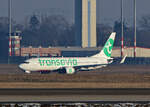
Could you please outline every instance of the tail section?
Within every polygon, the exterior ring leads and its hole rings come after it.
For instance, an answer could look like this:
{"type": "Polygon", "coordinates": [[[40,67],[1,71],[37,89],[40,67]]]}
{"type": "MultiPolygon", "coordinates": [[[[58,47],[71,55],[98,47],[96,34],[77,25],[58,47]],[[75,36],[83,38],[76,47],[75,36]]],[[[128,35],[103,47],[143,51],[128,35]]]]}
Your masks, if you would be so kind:
{"type": "Polygon", "coordinates": [[[114,43],[116,33],[115,32],[111,33],[111,34],[109,38],[105,44],[102,50],[100,50],[102,51],[97,54],[92,56],[93,57],[105,57],[106,59],[110,59],[111,57],[112,50],[114,43]]]}

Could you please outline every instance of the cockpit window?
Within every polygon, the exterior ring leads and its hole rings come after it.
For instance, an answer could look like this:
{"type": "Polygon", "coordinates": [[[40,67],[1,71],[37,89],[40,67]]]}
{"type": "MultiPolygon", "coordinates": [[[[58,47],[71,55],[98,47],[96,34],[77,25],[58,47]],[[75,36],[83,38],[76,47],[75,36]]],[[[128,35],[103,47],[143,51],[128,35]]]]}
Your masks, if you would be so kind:
{"type": "Polygon", "coordinates": [[[30,63],[26,61],[22,63],[28,64],[30,63]]]}

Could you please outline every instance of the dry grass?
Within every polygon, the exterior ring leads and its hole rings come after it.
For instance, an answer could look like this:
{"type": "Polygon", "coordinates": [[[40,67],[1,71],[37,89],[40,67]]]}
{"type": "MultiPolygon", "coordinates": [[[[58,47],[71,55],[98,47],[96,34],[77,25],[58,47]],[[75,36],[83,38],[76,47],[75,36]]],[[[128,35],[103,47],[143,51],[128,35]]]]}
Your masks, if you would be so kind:
{"type": "Polygon", "coordinates": [[[31,74],[25,74],[16,66],[18,65],[11,65],[3,64],[1,65],[0,66],[0,88],[150,88],[150,66],[144,65],[127,65],[115,66],[111,66],[97,70],[89,72],[78,72],[77,74],[73,75],[60,74],[56,73],[44,74],[35,73],[31,74]]]}
{"type": "Polygon", "coordinates": [[[86,83],[82,82],[78,83],[73,82],[69,83],[65,82],[65,83],[60,82],[56,82],[50,83],[51,82],[45,83],[47,82],[43,83],[37,83],[39,82],[35,83],[21,82],[15,82],[11,83],[5,82],[1,82],[0,84],[0,88],[150,88],[150,84],[148,83],[95,83],[97,82],[90,83],[86,83]]]}

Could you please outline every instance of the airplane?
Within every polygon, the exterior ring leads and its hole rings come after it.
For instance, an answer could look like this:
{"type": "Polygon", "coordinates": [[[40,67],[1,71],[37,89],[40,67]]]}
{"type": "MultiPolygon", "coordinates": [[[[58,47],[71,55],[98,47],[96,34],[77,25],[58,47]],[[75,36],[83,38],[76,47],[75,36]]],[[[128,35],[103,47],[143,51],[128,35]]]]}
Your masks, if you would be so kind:
{"type": "MultiPolygon", "coordinates": [[[[92,56],[88,57],[46,57],[32,58],[27,60],[23,63],[18,66],[27,73],[32,73],[30,72],[38,71],[42,73],[49,71],[49,72],[54,71],[58,71],[59,73],[64,72],[68,74],[74,74],[76,71],[81,70],[90,70],[99,68],[104,67],[112,63],[113,62],[113,58],[111,58],[112,49],[113,47],[116,33],[114,32],[112,32],[109,38],[100,52],[92,56]]],[[[123,57],[123,61],[120,63],[123,63],[125,59],[123,57]]]]}

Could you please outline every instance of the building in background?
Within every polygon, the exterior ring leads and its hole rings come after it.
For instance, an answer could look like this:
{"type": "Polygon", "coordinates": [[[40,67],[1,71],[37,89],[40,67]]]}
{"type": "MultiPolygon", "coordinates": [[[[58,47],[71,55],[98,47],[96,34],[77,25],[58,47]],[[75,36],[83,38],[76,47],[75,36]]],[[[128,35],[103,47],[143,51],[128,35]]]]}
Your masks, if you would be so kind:
{"type": "Polygon", "coordinates": [[[13,35],[9,37],[9,56],[20,56],[20,44],[21,38],[20,34],[21,32],[20,31],[16,31],[13,35]]]}
{"type": "Polygon", "coordinates": [[[61,52],[60,52],[59,48],[44,47],[38,46],[40,47],[34,47],[30,46],[28,47],[21,47],[20,54],[21,52],[20,56],[25,57],[48,57],[61,56],[61,52]]]}
{"type": "Polygon", "coordinates": [[[14,33],[11,37],[10,39],[9,37],[9,56],[16,56],[29,57],[36,56],[36,57],[40,56],[38,57],[42,56],[40,57],[45,56],[61,56],[61,52],[60,52],[59,48],[44,47],[38,46],[40,47],[31,47],[33,46],[25,47],[21,47],[21,37],[20,33],[22,33],[18,31],[14,33]]]}
{"type": "Polygon", "coordinates": [[[76,37],[76,46],[89,47],[95,47],[97,46],[96,35],[96,0],[75,0],[75,23],[76,35],[75,33],[76,37]]]}
{"type": "MultiPolygon", "coordinates": [[[[30,46],[26,47],[21,46],[21,37],[20,32],[15,32],[11,37],[11,39],[9,41],[10,45],[9,46],[10,53],[9,56],[15,57],[17,56],[25,58],[32,57],[47,57],[60,56],[69,57],[67,56],[74,57],[79,57],[92,56],[92,55],[97,53],[103,48],[101,47],[90,47],[86,48],[76,47],[44,47],[38,46],[40,47],[34,47],[30,46]]],[[[150,48],[145,48],[137,47],[137,57],[150,57],[150,48]]],[[[129,57],[134,57],[133,51],[134,47],[127,47],[125,48],[124,49],[124,53],[129,57]]],[[[121,57],[120,54],[120,48],[118,47],[114,47],[112,53],[112,57],[121,57]]]]}

